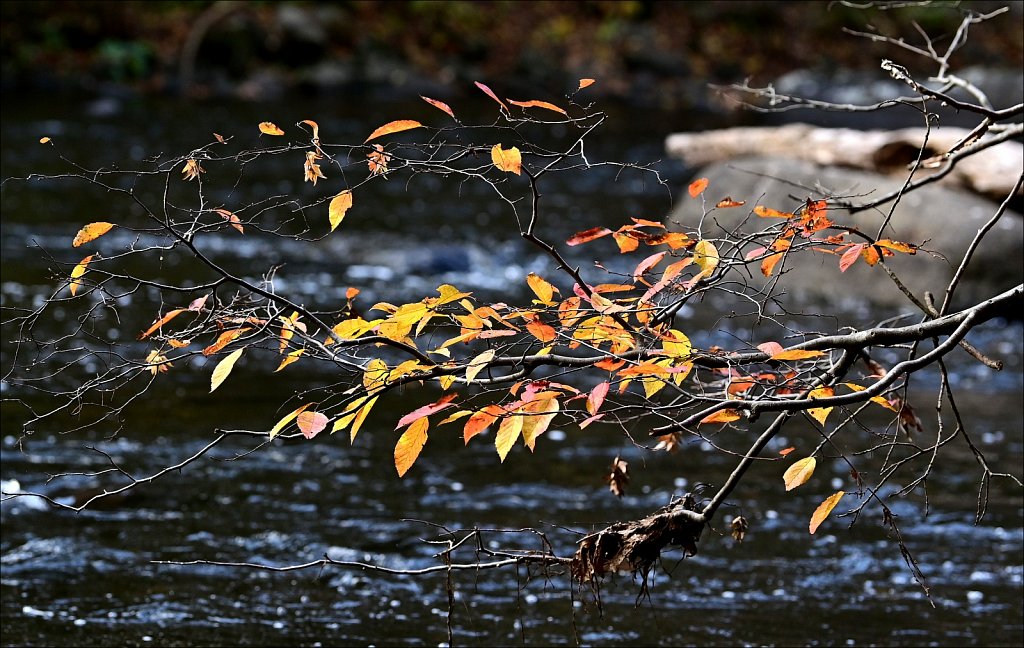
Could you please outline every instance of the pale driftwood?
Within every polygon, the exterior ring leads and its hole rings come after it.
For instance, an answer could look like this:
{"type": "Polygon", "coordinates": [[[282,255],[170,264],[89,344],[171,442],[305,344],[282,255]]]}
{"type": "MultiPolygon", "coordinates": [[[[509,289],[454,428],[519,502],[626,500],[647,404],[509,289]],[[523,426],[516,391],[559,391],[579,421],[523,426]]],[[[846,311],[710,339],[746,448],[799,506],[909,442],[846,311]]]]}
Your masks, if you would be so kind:
{"type": "MultiPolygon", "coordinates": [[[[909,165],[915,161],[926,136],[923,128],[861,131],[849,129],[821,128],[805,124],[792,124],[776,127],[742,127],[702,132],[671,134],[666,141],[666,152],[694,167],[751,155],[807,160],[826,166],[842,166],[868,170],[886,174],[905,174],[909,165]]],[[[1024,170],[1024,147],[1018,142],[1006,141],[960,160],[952,172],[939,182],[962,187],[990,197],[1004,197],[1024,170]]],[[[971,134],[969,130],[951,127],[935,127],[929,133],[925,158],[940,156],[957,146],[971,134]]],[[[922,177],[931,171],[924,169],[918,172],[922,177]]]]}

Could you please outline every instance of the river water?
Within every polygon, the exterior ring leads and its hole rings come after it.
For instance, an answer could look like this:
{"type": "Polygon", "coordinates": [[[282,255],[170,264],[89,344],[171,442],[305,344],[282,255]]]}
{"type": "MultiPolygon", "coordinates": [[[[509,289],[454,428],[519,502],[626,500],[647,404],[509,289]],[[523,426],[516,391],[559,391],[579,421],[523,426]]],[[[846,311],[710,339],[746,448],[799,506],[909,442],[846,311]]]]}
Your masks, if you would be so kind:
{"type": "MultiPolygon", "coordinates": [[[[282,441],[252,454],[245,438],[224,442],[206,458],[118,500],[76,514],[52,509],[28,497],[2,503],[2,644],[12,645],[443,645],[452,637],[456,645],[725,645],[752,644],[860,645],[1020,645],[1023,636],[1024,504],[1020,488],[996,479],[984,521],[973,525],[979,469],[963,443],[950,445],[930,480],[928,516],[921,496],[891,499],[903,536],[926,577],[930,602],[875,514],[848,529],[848,518],[831,519],[812,537],[805,522],[817,501],[843,484],[846,470],[839,462],[822,466],[802,498],[783,492],[778,462],[757,468],[730,501],[726,515],[743,514],[752,524],[745,543],[735,544],[722,521],[703,536],[698,555],[686,560],[669,551],[644,597],[639,582],[624,575],[604,582],[600,598],[572,589],[563,573],[515,569],[408,577],[334,568],[282,573],[227,567],[166,565],[158,561],[209,560],[287,565],[330,557],[409,570],[437,565],[439,529],[502,529],[482,533],[488,548],[540,547],[537,536],[513,530],[536,527],[562,555],[570,554],[579,535],[618,520],[642,517],[700,482],[721,483],[734,459],[696,443],[675,454],[653,453],[608,429],[554,430],[542,437],[533,455],[516,448],[502,464],[485,437],[463,449],[458,431],[434,433],[423,455],[404,480],[396,478],[391,461],[396,434],[387,425],[410,406],[393,401],[379,406],[353,446],[340,437],[282,441]],[[629,461],[634,474],[625,498],[611,496],[601,478],[616,453],[629,461]]],[[[317,246],[250,236],[209,240],[216,259],[256,274],[269,262],[286,262],[276,286],[308,300],[331,299],[357,284],[366,303],[417,298],[445,281],[484,298],[502,295],[529,271],[551,271],[544,258],[515,239],[515,229],[486,193],[468,185],[454,202],[449,185],[393,180],[365,213],[354,209],[337,233],[317,246]]],[[[99,102],[4,97],[3,178],[62,170],[51,148],[37,144],[41,136],[53,137],[68,157],[93,166],[129,165],[157,152],[174,153],[269,119],[283,125],[317,119],[326,138],[354,140],[386,120],[424,116],[422,105],[381,98],[367,108],[346,100],[296,100],[271,104],[185,103],[131,99],[99,102]]],[[[282,397],[329,376],[285,370],[281,383],[243,366],[213,396],[205,393],[206,370],[163,375],[147,399],[131,405],[126,426],[114,440],[91,428],[71,435],[41,426],[18,447],[24,412],[9,401],[2,403],[2,477],[5,492],[18,488],[72,501],[105,484],[85,476],[46,481],[49,474],[100,470],[106,459],[85,447],[97,445],[138,477],[182,460],[210,441],[213,427],[265,429],[282,397]]],[[[68,241],[82,223],[115,218],[108,197],[75,183],[6,181],[2,189],[3,308],[31,305],[55,287],[38,245],[66,257],[68,241]]],[[[958,355],[951,360],[961,408],[974,438],[996,469],[1019,473],[1023,455],[1020,323],[1000,323],[971,336],[976,347],[1003,359],[1008,368],[996,375],[958,355]]],[[[557,216],[543,232],[555,241],[594,225],[617,226],[631,216],[658,219],[672,206],[667,191],[640,173],[599,172],[551,187],[547,196],[557,216]]],[[[591,156],[632,162],[658,160],[666,133],[720,124],[721,117],[617,111],[591,141],[591,156]]],[[[696,312],[688,320],[697,344],[729,344],[733,334],[713,316],[696,312]]],[[[256,191],[299,191],[300,170],[288,168],[288,176],[249,177],[256,191]]],[[[682,191],[686,169],[665,160],[656,166],[676,194],[682,191]]],[[[121,335],[128,339],[153,319],[150,311],[126,316],[121,335]]],[[[171,280],[187,272],[170,256],[158,271],[171,280]]],[[[2,365],[7,372],[14,352],[5,328],[2,365]]],[[[923,390],[915,395],[926,410],[936,395],[923,390]]],[[[68,324],[59,311],[42,332],[68,324]]],[[[473,561],[472,550],[455,559],[473,561]]]]}

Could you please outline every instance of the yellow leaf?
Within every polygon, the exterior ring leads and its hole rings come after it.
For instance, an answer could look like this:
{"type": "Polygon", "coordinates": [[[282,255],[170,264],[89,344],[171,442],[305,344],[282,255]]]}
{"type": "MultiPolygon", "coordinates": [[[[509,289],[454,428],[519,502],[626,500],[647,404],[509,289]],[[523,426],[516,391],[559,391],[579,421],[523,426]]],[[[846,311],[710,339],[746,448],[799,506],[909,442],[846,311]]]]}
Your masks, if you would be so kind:
{"type": "Polygon", "coordinates": [[[823,351],[799,350],[785,350],[771,356],[771,360],[788,361],[808,359],[825,355],[823,351]]]}
{"type": "Polygon", "coordinates": [[[190,181],[194,179],[199,178],[199,174],[204,173],[205,171],[197,160],[193,159],[187,159],[181,172],[185,181],[190,181]]]}
{"type": "Polygon", "coordinates": [[[39,141],[40,144],[45,144],[50,142],[52,138],[48,137],[41,137],[39,141]]]}
{"type": "Polygon", "coordinates": [[[436,305],[439,306],[445,304],[447,304],[471,295],[473,293],[461,292],[454,286],[449,284],[443,284],[437,287],[440,296],[436,305]]]}
{"type": "Polygon", "coordinates": [[[838,491],[824,500],[817,508],[812,515],[809,525],[809,533],[814,534],[819,526],[828,516],[844,495],[844,491],[838,491]]]}
{"type": "Polygon", "coordinates": [[[259,123],[259,129],[261,133],[269,135],[280,136],[285,134],[284,131],[271,122],[268,121],[259,123]]]}
{"type": "Polygon", "coordinates": [[[816,465],[816,459],[813,457],[807,457],[796,462],[787,469],[783,476],[787,492],[807,482],[812,475],[816,465]]]}
{"type": "Polygon", "coordinates": [[[443,391],[449,389],[456,379],[455,375],[447,374],[439,377],[438,380],[443,391]]]}
{"type": "Polygon", "coordinates": [[[72,243],[73,247],[78,247],[99,237],[110,231],[116,225],[108,222],[95,222],[87,225],[80,229],[72,243]]]}
{"type": "Polygon", "coordinates": [[[282,360],[277,369],[274,370],[274,372],[280,371],[287,366],[297,361],[301,355],[305,352],[305,349],[298,349],[291,352],[282,360]]]}
{"type": "Polygon", "coordinates": [[[501,462],[503,462],[511,448],[519,436],[523,428],[523,416],[514,415],[503,418],[499,426],[495,439],[495,445],[501,462]]]}
{"type": "Polygon", "coordinates": [[[522,417],[522,434],[525,446],[533,452],[536,438],[545,432],[561,407],[556,397],[531,401],[524,406],[522,410],[526,415],[522,417]]]}
{"type": "Polygon", "coordinates": [[[363,385],[370,393],[378,391],[384,387],[389,373],[386,363],[380,359],[373,359],[368,363],[364,372],[363,381],[363,385]]]}
{"type": "Polygon", "coordinates": [[[413,120],[397,120],[388,123],[378,128],[366,139],[364,143],[385,135],[417,128],[424,126],[420,122],[413,120]]]}
{"type": "Polygon", "coordinates": [[[329,219],[332,233],[344,218],[347,212],[353,206],[353,196],[351,190],[344,190],[337,195],[331,202],[329,206],[329,219]]]}
{"type": "Polygon", "coordinates": [[[513,147],[509,149],[503,149],[499,143],[493,147],[491,151],[492,161],[495,167],[502,171],[521,175],[521,153],[517,147],[513,147]]]}
{"type": "Polygon", "coordinates": [[[74,296],[78,288],[82,284],[79,280],[85,273],[89,263],[95,255],[95,254],[86,257],[79,262],[72,271],[70,277],[71,278],[70,289],[71,295],[74,296]]]}
{"type": "MultiPolygon", "coordinates": [[[[823,426],[826,420],[833,407],[825,407],[823,408],[809,408],[808,413],[823,426]]],[[[813,399],[830,397],[834,395],[834,390],[829,387],[822,387],[812,390],[809,394],[809,398],[813,399]]]]}
{"type": "Polygon", "coordinates": [[[552,298],[557,289],[551,284],[541,277],[532,272],[527,275],[527,284],[539,299],[534,302],[549,306],[553,304],[552,298]]]}
{"type": "Polygon", "coordinates": [[[212,373],[211,380],[211,394],[225,380],[230,373],[235,363],[242,355],[244,349],[237,349],[219,362],[212,373]]]}
{"type": "Polygon", "coordinates": [[[466,371],[466,379],[467,383],[471,383],[480,372],[495,356],[495,352],[492,348],[475,357],[468,365],[466,371]]]}
{"type": "Polygon", "coordinates": [[[709,276],[716,269],[719,262],[719,253],[714,244],[707,240],[700,240],[695,246],[693,260],[701,269],[699,277],[709,276]]]}
{"type": "Polygon", "coordinates": [[[268,436],[271,440],[289,423],[314,403],[308,403],[301,406],[278,421],[270,431],[268,436]]]}
{"type": "Polygon", "coordinates": [[[404,475],[415,462],[427,440],[427,431],[429,424],[429,419],[425,417],[414,421],[402,435],[396,445],[394,453],[395,466],[400,478],[404,475]]]}

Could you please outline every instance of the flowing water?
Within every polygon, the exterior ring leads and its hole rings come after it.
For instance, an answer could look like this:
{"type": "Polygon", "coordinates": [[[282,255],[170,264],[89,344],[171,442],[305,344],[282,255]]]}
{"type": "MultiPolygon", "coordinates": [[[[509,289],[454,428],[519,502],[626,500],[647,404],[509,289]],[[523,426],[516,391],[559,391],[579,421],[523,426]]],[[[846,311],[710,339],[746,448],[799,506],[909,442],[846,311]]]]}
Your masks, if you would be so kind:
{"type": "MultiPolygon", "coordinates": [[[[735,459],[695,442],[675,454],[651,453],[642,427],[635,430],[638,446],[611,429],[552,430],[541,438],[533,455],[518,447],[500,464],[487,438],[463,448],[458,431],[436,431],[411,473],[399,481],[390,462],[396,436],[387,423],[412,408],[394,398],[376,409],[354,445],[339,437],[282,441],[251,455],[252,441],[230,439],[195,463],[118,499],[77,514],[53,510],[28,497],[2,503],[2,643],[6,645],[442,645],[452,637],[456,645],[727,645],[746,644],[1019,645],[1023,639],[1024,511],[1020,488],[995,480],[984,522],[973,525],[979,471],[964,443],[948,446],[929,481],[928,516],[921,496],[891,499],[903,536],[927,579],[930,603],[874,512],[848,529],[849,518],[831,519],[812,537],[805,522],[816,501],[847,482],[845,465],[825,462],[801,498],[782,491],[779,462],[757,466],[730,502],[725,516],[743,514],[752,524],[745,543],[734,544],[723,521],[706,532],[693,559],[669,551],[643,597],[639,582],[624,575],[604,582],[598,603],[590,591],[575,591],[559,570],[502,569],[410,577],[334,568],[279,573],[232,567],[166,565],[157,561],[209,560],[289,565],[330,557],[408,570],[435,566],[441,529],[538,529],[561,555],[570,555],[580,534],[619,520],[640,518],[702,482],[721,483],[735,459]],[[612,497],[601,479],[616,453],[629,461],[634,474],[625,498],[612,497]]],[[[314,245],[256,236],[209,238],[208,252],[242,273],[260,273],[268,263],[285,262],[274,285],[306,301],[339,299],[349,285],[361,286],[366,304],[416,298],[447,282],[485,298],[503,295],[529,271],[551,272],[549,262],[515,238],[517,228],[489,193],[471,185],[457,187],[423,179],[391,179],[370,208],[354,209],[336,234],[314,245]]],[[[138,477],[182,460],[210,441],[213,427],[263,429],[280,415],[275,403],[326,375],[285,370],[273,382],[255,368],[240,367],[213,396],[202,388],[209,370],[193,367],[162,375],[148,398],[131,405],[126,427],[112,441],[93,429],[65,435],[43,426],[18,446],[23,411],[4,402],[1,477],[5,492],[21,488],[73,502],[105,484],[86,476],[47,482],[48,474],[102,470],[107,459],[85,447],[96,445],[138,477]]],[[[104,103],[4,98],[3,178],[61,170],[52,150],[37,141],[51,136],[70,158],[93,165],[128,167],[157,152],[176,153],[207,142],[212,132],[235,133],[269,119],[283,125],[316,118],[326,139],[354,141],[380,122],[423,115],[421,105],[380,99],[369,112],[349,101],[298,100],[276,104],[180,104],[166,101],[108,100],[104,103]]],[[[68,241],[82,223],[117,218],[107,197],[79,183],[6,182],[3,187],[2,292],[4,308],[34,304],[56,286],[39,245],[64,259],[68,241]]],[[[995,468],[1019,473],[1022,460],[1021,324],[1006,322],[971,335],[975,345],[1007,362],[997,375],[957,354],[951,361],[961,409],[974,438],[995,468]]],[[[671,207],[667,192],[642,173],[602,171],[552,184],[546,196],[555,216],[541,231],[555,241],[593,225],[617,226],[631,216],[659,219],[671,207]]],[[[714,124],[708,116],[619,112],[591,140],[591,156],[633,162],[659,159],[665,133],[714,124]]],[[[297,163],[278,175],[249,175],[246,187],[258,195],[303,191],[297,163]]],[[[734,338],[713,315],[692,312],[687,323],[695,343],[728,345],[734,338]]],[[[486,531],[486,548],[542,547],[535,533],[486,531]]],[[[682,166],[668,160],[656,165],[675,193],[686,181],[682,166]]],[[[119,334],[128,339],[153,319],[151,310],[128,316],[119,334]]],[[[183,261],[168,255],[157,276],[180,280],[183,261]]],[[[5,329],[2,366],[9,367],[13,348],[5,329]]],[[[42,332],[69,324],[60,310],[42,332]]],[[[922,390],[919,408],[929,409],[936,395],[922,390]]],[[[787,436],[814,440],[813,431],[794,429],[787,436]]],[[[588,250],[571,258],[589,268],[588,250]]],[[[465,563],[476,558],[472,550],[455,556],[465,563]]]]}

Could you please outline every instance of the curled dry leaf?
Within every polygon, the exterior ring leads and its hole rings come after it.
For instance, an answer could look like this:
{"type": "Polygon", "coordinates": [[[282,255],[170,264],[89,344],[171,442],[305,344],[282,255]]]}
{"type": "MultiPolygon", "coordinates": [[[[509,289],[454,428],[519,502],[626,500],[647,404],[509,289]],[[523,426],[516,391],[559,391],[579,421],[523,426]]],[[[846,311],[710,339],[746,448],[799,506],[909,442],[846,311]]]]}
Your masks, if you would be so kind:
{"type": "Polygon", "coordinates": [[[316,161],[324,157],[317,151],[307,151],[304,166],[304,179],[308,182],[312,182],[315,186],[319,178],[327,178],[316,161]]]}
{"type": "Polygon", "coordinates": [[[181,173],[186,181],[190,181],[199,177],[200,174],[205,172],[197,160],[193,159],[187,159],[181,173]]]}
{"type": "Polygon", "coordinates": [[[492,161],[495,167],[502,171],[521,175],[521,153],[517,147],[513,147],[509,149],[503,149],[501,145],[497,144],[492,148],[491,153],[492,161]]]}
{"type": "Polygon", "coordinates": [[[285,134],[285,132],[273,123],[268,121],[259,123],[259,129],[261,133],[269,135],[277,136],[281,136],[285,134]]]}
{"type": "Polygon", "coordinates": [[[629,481],[628,468],[628,462],[624,461],[618,456],[612,461],[611,472],[606,479],[609,485],[609,488],[613,495],[620,498],[624,495],[624,490],[629,481]]]}
{"type": "Polygon", "coordinates": [[[380,175],[386,178],[389,168],[388,166],[391,160],[391,156],[385,152],[384,148],[378,144],[373,144],[373,150],[367,155],[368,161],[368,168],[372,176],[380,175]]]}
{"type": "Polygon", "coordinates": [[[796,462],[787,469],[783,476],[784,482],[786,486],[786,491],[790,491],[807,482],[813,474],[816,466],[816,459],[813,457],[807,457],[796,462]]]}
{"type": "Polygon", "coordinates": [[[229,222],[231,226],[244,235],[244,229],[238,216],[226,209],[216,209],[215,211],[222,217],[229,222]]]}
{"type": "Polygon", "coordinates": [[[738,516],[733,518],[730,524],[730,534],[737,543],[742,543],[749,528],[749,523],[743,516],[738,516]]]}
{"type": "Polygon", "coordinates": [[[164,354],[159,350],[154,349],[148,354],[145,362],[148,366],[148,370],[155,376],[159,373],[167,372],[172,365],[164,354]]]}
{"type": "Polygon", "coordinates": [[[366,139],[364,143],[385,135],[391,134],[421,127],[423,126],[420,122],[413,120],[396,120],[379,127],[366,139]]]}
{"type": "Polygon", "coordinates": [[[72,247],[77,247],[98,238],[111,230],[116,225],[108,222],[93,222],[81,228],[75,237],[72,243],[72,247]]]}
{"type": "Polygon", "coordinates": [[[319,128],[317,123],[312,120],[304,120],[298,123],[300,123],[309,125],[312,129],[313,132],[312,139],[314,143],[318,142],[319,138],[318,132],[319,128]]]}

